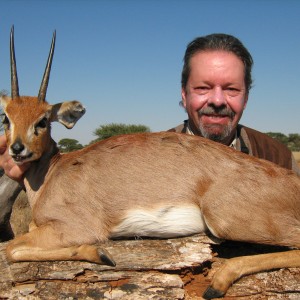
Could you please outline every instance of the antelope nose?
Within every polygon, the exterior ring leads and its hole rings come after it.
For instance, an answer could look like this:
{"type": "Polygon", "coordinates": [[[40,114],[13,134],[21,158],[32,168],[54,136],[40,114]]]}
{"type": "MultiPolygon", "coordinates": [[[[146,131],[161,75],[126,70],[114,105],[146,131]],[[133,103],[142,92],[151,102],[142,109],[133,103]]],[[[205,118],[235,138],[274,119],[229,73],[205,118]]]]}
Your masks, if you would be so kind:
{"type": "Polygon", "coordinates": [[[18,155],[19,154],[23,151],[25,147],[24,146],[20,141],[17,141],[11,145],[11,148],[14,154],[18,155]]]}

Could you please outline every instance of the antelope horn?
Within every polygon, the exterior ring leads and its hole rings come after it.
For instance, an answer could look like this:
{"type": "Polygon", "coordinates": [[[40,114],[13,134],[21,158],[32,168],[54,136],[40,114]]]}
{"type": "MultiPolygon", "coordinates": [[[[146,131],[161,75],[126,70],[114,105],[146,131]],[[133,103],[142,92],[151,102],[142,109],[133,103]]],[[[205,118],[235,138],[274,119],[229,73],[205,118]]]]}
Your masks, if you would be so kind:
{"type": "Polygon", "coordinates": [[[39,101],[45,102],[43,101],[45,101],[48,84],[49,80],[52,62],[54,52],[56,35],[56,31],[54,31],[52,41],[50,50],[47,63],[43,77],[40,88],[38,96],[39,101]]]}
{"type": "Polygon", "coordinates": [[[14,27],[13,25],[11,29],[10,40],[10,55],[11,73],[11,98],[14,99],[18,97],[19,97],[19,90],[17,72],[16,63],[14,45],[14,27]]]}

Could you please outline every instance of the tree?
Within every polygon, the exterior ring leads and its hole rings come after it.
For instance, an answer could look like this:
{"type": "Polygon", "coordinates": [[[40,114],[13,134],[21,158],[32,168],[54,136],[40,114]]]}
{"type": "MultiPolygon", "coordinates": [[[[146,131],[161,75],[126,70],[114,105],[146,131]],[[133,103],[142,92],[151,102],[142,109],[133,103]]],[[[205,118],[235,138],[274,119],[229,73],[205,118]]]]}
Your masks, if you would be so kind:
{"type": "Polygon", "coordinates": [[[288,143],[288,137],[285,135],[281,133],[277,132],[267,132],[266,134],[274,139],[278,140],[280,142],[285,145],[289,144],[288,143]]]}
{"type": "Polygon", "coordinates": [[[75,139],[72,139],[64,138],[66,139],[62,139],[58,142],[58,146],[61,152],[70,152],[81,149],[84,147],[75,139]]]}
{"type": "Polygon", "coordinates": [[[291,148],[291,151],[300,151],[300,135],[298,134],[289,134],[288,139],[288,146],[290,150],[291,148]]]}
{"type": "Polygon", "coordinates": [[[123,134],[138,133],[146,132],[150,132],[150,128],[144,125],[138,125],[128,124],[130,125],[119,123],[111,123],[106,125],[101,125],[94,131],[94,135],[95,135],[99,137],[91,143],[101,140],[117,135],[123,134]]]}
{"type": "Polygon", "coordinates": [[[281,133],[277,132],[267,132],[266,134],[271,137],[277,140],[288,147],[291,151],[300,151],[300,135],[295,133],[291,134],[290,134],[287,136],[281,133]]]}

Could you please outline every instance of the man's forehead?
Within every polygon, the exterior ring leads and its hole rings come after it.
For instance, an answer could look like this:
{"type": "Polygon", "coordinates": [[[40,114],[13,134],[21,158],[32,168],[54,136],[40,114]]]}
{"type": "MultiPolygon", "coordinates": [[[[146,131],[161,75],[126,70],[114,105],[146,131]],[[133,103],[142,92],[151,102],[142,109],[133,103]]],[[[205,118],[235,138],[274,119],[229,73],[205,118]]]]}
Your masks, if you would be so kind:
{"type": "Polygon", "coordinates": [[[196,54],[191,58],[190,65],[190,70],[189,79],[193,78],[194,79],[209,79],[213,80],[219,78],[227,78],[234,81],[244,81],[245,71],[245,67],[242,61],[236,55],[231,52],[221,51],[212,51],[208,52],[206,51],[204,52],[200,52],[196,54]]]}

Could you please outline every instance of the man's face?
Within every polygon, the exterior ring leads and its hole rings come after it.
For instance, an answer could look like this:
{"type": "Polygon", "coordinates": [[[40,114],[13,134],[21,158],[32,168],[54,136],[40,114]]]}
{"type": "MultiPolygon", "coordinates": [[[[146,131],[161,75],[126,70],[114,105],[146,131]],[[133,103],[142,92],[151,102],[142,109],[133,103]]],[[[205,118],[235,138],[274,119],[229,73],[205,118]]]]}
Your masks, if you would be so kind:
{"type": "Polygon", "coordinates": [[[186,87],[182,89],[182,96],[183,104],[188,114],[191,127],[203,136],[213,140],[225,143],[229,143],[233,137],[238,123],[246,106],[248,97],[245,84],[244,64],[236,55],[230,52],[218,50],[219,51],[205,51],[196,53],[190,60],[190,73],[186,87]]]}

